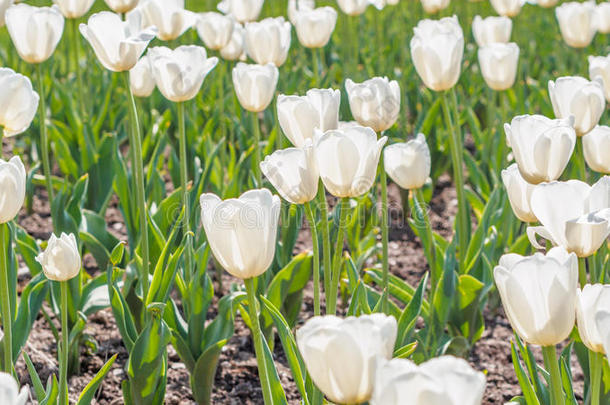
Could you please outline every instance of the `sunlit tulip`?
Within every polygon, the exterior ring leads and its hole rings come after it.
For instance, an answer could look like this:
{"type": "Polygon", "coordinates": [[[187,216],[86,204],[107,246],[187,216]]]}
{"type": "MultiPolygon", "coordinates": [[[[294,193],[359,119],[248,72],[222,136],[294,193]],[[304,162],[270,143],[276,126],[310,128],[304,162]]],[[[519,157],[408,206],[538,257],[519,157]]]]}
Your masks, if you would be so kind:
{"type": "Polygon", "coordinates": [[[595,15],[595,26],[598,32],[606,34],[610,32],[610,4],[606,1],[601,3],[596,6],[595,15]]]}
{"type": "Polygon", "coordinates": [[[412,59],[418,74],[426,86],[435,91],[441,91],[451,89],[457,82],[460,75],[462,58],[464,49],[464,40],[463,33],[456,16],[443,18],[437,21],[426,19],[420,21],[414,29],[414,35],[410,43],[412,59]]]}
{"type": "Polygon", "coordinates": [[[387,77],[376,77],[360,83],[354,83],[351,79],[347,79],[346,86],[351,111],[353,116],[361,125],[370,127],[379,134],[393,126],[397,119],[400,111],[400,104],[401,98],[399,85],[397,81],[389,81],[387,77]]]}
{"type": "Polygon", "coordinates": [[[181,46],[173,50],[166,47],[155,47],[150,49],[147,54],[150,61],[152,74],[157,86],[162,94],[169,100],[175,102],[181,102],[189,100],[195,97],[199,91],[207,74],[215,67],[218,62],[218,58],[214,57],[208,58],[204,47],[192,45],[181,46]]]}
{"type": "Polygon", "coordinates": [[[247,54],[251,58],[258,64],[265,65],[263,64],[272,63],[279,67],[286,61],[291,42],[291,24],[282,17],[275,18],[267,18],[259,22],[250,22],[245,25],[245,45],[247,54]]]}
{"type": "Polygon", "coordinates": [[[511,88],[515,82],[518,67],[519,53],[519,48],[516,43],[493,43],[479,48],[478,53],[478,60],[482,75],[485,81],[490,88],[497,91],[502,91],[511,88]]]}
{"type": "Polygon", "coordinates": [[[445,9],[449,6],[450,2],[450,0],[421,0],[421,3],[423,8],[426,13],[433,14],[445,9]]]}
{"type": "Polygon", "coordinates": [[[7,68],[0,68],[0,129],[4,137],[17,135],[25,131],[30,125],[35,115],[38,108],[39,96],[33,89],[30,79],[7,68]]]}
{"type": "Polygon", "coordinates": [[[160,40],[166,41],[170,41],[179,37],[196,23],[196,14],[185,9],[183,0],[146,0],[137,8],[137,12],[142,13],[142,27],[156,27],[158,31],[157,35],[160,40]]]}
{"type": "Polygon", "coordinates": [[[13,4],[14,0],[0,0],[0,27],[4,26],[5,22],[5,13],[8,8],[13,4]]]}
{"type": "Polygon", "coordinates": [[[316,386],[332,401],[339,404],[359,404],[370,399],[374,386],[376,373],[381,359],[389,360],[392,356],[397,333],[397,323],[394,317],[377,313],[342,319],[332,315],[312,317],[296,333],[297,344],[309,373],[316,386]]]}
{"type": "Polygon", "coordinates": [[[495,43],[509,43],[512,30],[512,22],[510,18],[501,16],[493,16],[482,18],[478,15],[473,18],[472,27],[473,35],[479,47],[481,47],[495,43]]]}
{"type": "Polygon", "coordinates": [[[528,227],[527,233],[531,243],[538,249],[544,249],[537,240],[536,235],[548,240],[554,245],[562,247],[580,257],[587,257],[595,253],[601,246],[610,234],[610,176],[605,176],[592,186],[578,180],[571,180],[564,182],[555,182],[539,184],[533,190],[530,202],[533,212],[542,226],[528,227]]]}
{"type": "Polygon", "coordinates": [[[214,194],[202,194],[200,198],[201,214],[202,221],[209,245],[216,259],[225,270],[237,278],[246,279],[256,277],[266,271],[272,263],[274,257],[277,231],[281,202],[278,196],[272,195],[270,191],[266,189],[249,190],[237,198],[222,200],[214,194]]]}
{"type": "Polygon", "coordinates": [[[370,405],[441,405],[481,405],[486,383],[485,374],[475,370],[463,359],[451,356],[441,356],[427,361],[419,365],[407,359],[393,359],[383,364],[377,371],[376,380],[373,396],[370,405]]]}
{"type": "Polygon", "coordinates": [[[553,7],[557,4],[559,0],[537,0],[536,4],[540,6],[540,7],[547,8],[553,7]]]}
{"type": "Polygon", "coordinates": [[[342,12],[350,16],[356,16],[362,14],[371,3],[371,0],[337,0],[337,3],[342,12]]]}
{"type": "Polygon", "coordinates": [[[67,281],[77,276],[81,268],[81,259],[76,239],[74,234],[69,234],[62,233],[59,238],[52,234],[47,244],[47,248],[36,257],[36,261],[40,263],[46,277],[51,280],[58,281],[67,281]]]}
{"type": "Polygon", "coordinates": [[[399,2],[399,0],[368,0],[379,10],[383,10],[386,6],[393,5],[397,5],[399,2]]]}
{"type": "Polygon", "coordinates": [[[233,70],[232,75],[235,91],[242,107],[248,111],[255,112],[260,112],[266,109],[271,102],[275,92],[279,75],[278,69],[274,64],[260,65],[247,64],[239,62],[233,70]]]}
{"type": "Polygon", "coordinates": [[[228,43],[220,50],[220,54],[222,58],[226,60],[233,61],[240,60],[245,61],[246,57],[244,47],[245,46],[244,33],[245,29],[243,27],[240,23],[234,23],[233,29],[231,37],[228,43]]]}
{"type": "Polygon", "coordinates": [[[610,174],[610,127],[606,126],[596,126],[593,130],[583,136],[584,157],[589,167],[594,171],[606,174],[610,174]]]}
{"type": "Polygon", "coordinates": [[[599,309],[594,316],[596,326],[602,340],[603,345],[605,354],[610,353],[610,310],[606,309],[599,309]]]}
{"type": "Polygon", "coordinates": [[[154,77],[153,77],[149,58],[147,55],[142,57],[130,71],[129,75],[130,77],[130,87],[134,96],[137,97],[149,97],[156,87],[154,77]]]}
{"type": "Polygon", "coordinates": [[[116,13],[123,14],[128,12],[135,8],[138,4],[140,0],[105,0],[108,7],[116,13]]]}
{"type": "Polygon", "coordinates": [[[588,1],[586,2],[566,2],[556,8],[555,11],[562,37],[568,46],[579,48],[584,48],[590,44],[596,32],[595,13],[595,1],[588,1]]]}
{"type": "Polygon", "coordinates": [[[207,48],[214,50],[220,50],[228,44],[232,36],[235,23],[232,18],[216,12],[207,12],[199,14],[196,25],[197,32],[200,38],[204,43],[207,48]]]}
{"type": "Polygon", "coordinates": [[[554,82],[550,80],[548,84],[550,98],[556,118],[567,118],[572,115],[575,120],[574,127],[578,136],[582,136],[594,128],[598,123],[605,108],[605,98],[601,80],[596,80],[590,81],[584,78],[576,76],[570,77],[561,77],[554,82]]]}
{"type": "Polygon", "coordinates": [[[25,405],[29,398],[29,392],[28,387],[24,385],[20,391],[17,382],[9,373],[0,372],[0,403],[7,405],[25,405]]]}
{"type": "Polygon", "coordinates": [[[279,95],[277,102],[278,121],[283,132],[293,145],[300,147],[304,146],[307,140],[313,140],[314,134],[314,130],[318,129],[323,132],[338,128],[339,109],[341,100],[341,94],[339,90],[327,89],[309,89],[305,96],[291,96],[279,95]]]}
{"type": "Polygon", "coordinates": [[[322,7],[311,10],[299,12],[295,18],[295,28],[299,41],[304,47],[311,48],[320,48],[325,46],[328,42],[335,28],[337,17],[337,12],[331,7],[322,7]]]}
{"type": "Polygon", "coordinates": [[[264,0],[223,0],[217,5],[218,10],[225,14],[231,14],[238,22],[243,23],[257,20],[262,8],[264,0]]]}
{"type": "Polygon", "coordinates": [[[416,138],[406,142],[397,143],[387,146],[384,150],[384,168],[389,177],[402,188],[408,190],[421,188],[430,176],[431,164],[431,158],[430,151],[423,134],[418,134],[416,138]]]}
{"type": "Polygon", "coordinates": [[[23,164],[21,160],[18,156],[14,156],[8,161],[0,160],[0,225],[13,220],[22,207],[25,198],[26,184],[26,172],[23,164]]]}
{"type": "Polygon", "coordinates": [[[109,12],[102,12],[92,15],[89,19],[87,24],[80,24],[80,32],[91,45],[99,61],[106,69],[117,72],[131,70],[136,64],[151,40],[155,37],[157,30],[151,27],[141,30],[141,23],[138,12],[132,11],[131,16],[126,22],[122,21],[119,15],[109,12]]]}
{"type": "Polygon", "coordinates": [[[95,0],[52,0],[59,8],[64,17],[68,18],[73,19],[79,18],[83,16],[89,11],[93,4],[95,0]]]}
{"type": "Polygon", "coordinates": [[[527,222],[537,222],[537,218],[532,211],[530,204],[531,195],[533,191],[534,186],[526,181],[522,176],[518,168],[517,164],[513,164],[501,172],[502,179],[513,211],[516,217],[522,221],[527,222]]]}
{"type": "Polygon", "coordinates": [[[521,174],[526,181],[532,184],[536,184],[555,180],[559,178],[567,165],[572,154],[576,143],[576,135],[572,125],[574,119],[559,119],[553,120],[541,115],[524,115],[513,118],[510,125],[505,123],[504,127],[507,138],[507,142],[512,148],[513,155],[521,174]]]}
{"type": "Polygon", "coordinates": [[[501,16],[510,17],[514,17],[519,14],[524,3],[524,0],[490,0],[492,6],[497,13],[501,16]]]}
{"type": "Polygon", "coordinates": [[[582,290],[577,289],[576,312],[577,325],[579,334],[584,345],[594,352],[604,353],[603,337],[597,327],[595,320],[595,316],[599,310],[610,308],[610,285],[594,284],[586,284],[582,290]]]}
{"type": "Polygon", "coordinates": [[[610,55],[606,56],[588,56],[589,68],[589,78],[592,80],[601,80],[603,84],[606,101],[610,101],[610,55]]]}
{"type": "Polygon", "coordinates": [[[387,140],[385,136],[377,140],[377,134],[369,127],[353,127],[343,130],[331,130],[317,136],[315,152],[321,178],[328,192],[337,197],[358,197],[367,192],[372,186],[375,179],[381,151],[387,140]]]}
{"type": "Polygon", "coordinates": [[[315,6],[315,0],[289,0],[287,12],[289,21],[294,24],[298,12],[314,10],[315,6]]]}
{"type": "Polygon", "coordinates": [[[572,330],[575,322],[576,292],[578,284],[578,261],[576,255],[570,254],[563,248],[553,248],[545,255],[537,253],[532,256],[526,257],[515,254],[507,254],[501,257],[499,264],[494,270],[494,279],[499,292],[504,309],[514,331],[527,343],[542,346],[554,346],[567,338],[572,330]]]}
{"type": "Polygon", "coordinates": [[[24,3],[20,4],[16,4],[8,8],[5,14],[6,25],[13,43],[19,55],[25,62],[37,64],[45,61],[49,59],[55,50],[62,36],[64,25],[64,18],[56,6],[50,7],[35,7],[24,3]]]}

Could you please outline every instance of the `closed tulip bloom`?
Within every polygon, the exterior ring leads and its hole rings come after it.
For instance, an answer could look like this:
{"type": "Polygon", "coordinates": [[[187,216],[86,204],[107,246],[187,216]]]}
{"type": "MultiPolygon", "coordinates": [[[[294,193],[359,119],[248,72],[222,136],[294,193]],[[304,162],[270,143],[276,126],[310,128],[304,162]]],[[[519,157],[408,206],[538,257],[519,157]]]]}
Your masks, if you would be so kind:
{"type": "Polygon", "coordinates": [[[397,119],[400,111],[400,104],[401,98],[399,85],[397,81],[389,81],[387,77],[376,77],[360,83],[354,83],[351,79],[347,79],[346,86],[351,111],[353,116],[361,125],[370,127],[379,134],[393,126],[397,119]]]}
{"type": "Polygon", "coordinates": [[[245,41],[246,51],[249,57],[253,59],[258,64],[265,65],[263,64],[272,63],[279,67],[286,61],[291,42],[291,24],[281,17],[275,18],[267,18],[259,22],[251,22],[246,24],[245,29],[245,41]]]}
{"type": "Polygon", "coordinates": [[[562,37],[568,46],[578,48],[584,48],[590,44],[596,32],[595,11],[595,2],[591,1],[585,2],[566,2],[556,8],[555,11],[562,37]]]}
{"type": "Polygon", "coordinates": [[[20,391],[17,382],[9,373],[0,372],[0,403],[7,405],[25,405],[29,398],[29,391],[27,385],[24,385],[20,391]]]}
{"type": "Polygon", "coordinates": [[[416,138],[407,142],[397,143],[387,146],[384,150],[384,168],[389,177],[402,188],[408,190],[421,188],[430,176],[431,164],[431,160],[430,151],[423,134],[418,134],[416,138]]]}
{"type": "Polygon", "coordinates": [[[299,41],[304,47],[311,48],[320,48],[326,46],[335,28],[337,17],[337,12],[331,7],[322,7],[311,10],[299,12],[295,18],[295,28],[299,41]]]}
{"type": "Polygon", "coordinates": [[[479,48],[478,53],[479,66],[480,66],[482,75],[485,81],[490,88],[497,91],[501,91],[506,90],[512,87],[515,81],[518,67],[519,53],[519,48],[516,43],[495,43],[479,48]]]}
{"type": "Polygon", "coordinates": [[[493,16],[482,18],[478,15],[473,18],[472,29],[474,37],[479,47],[487,46],[493,43],[509,43],[512,30],[512,22],[510,18],[501,16],[493,16]]]}
{"type": "Polygon", "coordinates": [[[130,79],[130,87],[132,92],[135,97],[149,97],[156,87],[154,77],[153,78],[149,57],[145,54],[130,71],[129,75],[130,79]]]}
{"type": "Polygon", "coordinates": [[[244,47],[245,46],[244,33],[245,29],[243,27],[240,23],[234,23],[233,29],[231,37],[228,43],[220,50],[220,54],[223,59],[231,61],[242,60],[246,60],[245,52],[244,47]]]}
{"type": "Polygon", "coordinates": [[[91,45],[100,63],[107,69],[116,72],[131,70],[136,64],[151,40],[156,36],[157,29],[150,27],[142,31],[139,13],[132,11],[126,22],[122,21],[119,15],[109,12],[102,12],[92,15],[89,19],[87,24],[80,24],[80,32],[91,45]]]}
{"type": "Polygon", "coordinates": [[[450,2],[450,0],[421,0],[421,3],[423,8],[426,13],[433,14],[445,9],[449,6],[450,2]]]}
{"type": "Polygon", "coordinates": [[[606,34],[610,32],[610,3],[606,2],[602,2],[596,6],[595,15],[595,25],[598,32],[606,34]]]}
{"type": "Polygon", "coordinates": [[[464,46],[464,40],[463,33],[456,16],[443,18],[437,21],[425,19],[420,21],[414,29],[414,36],[410,43],[412,59],[418,74],[426,86],[432,90],[437,91],[447,90],[453,87],[459,79],[464,46]]]}
{"type": "Polygon", "coordinates": [[[610,174],[610,127],[606,126],[596,126],[592,131],[583,136],[584,157],[589,167],[594,171],[606,174],[610,174]]]}
{"type": "Polygon", "coordinates": [[[58,239],[53,233],[48,241],[47,248],[35,258],[41,264],[44,274],[48,279],[56,281],[67,281],[77,276],[81,268],[81,259],[77,243],[74,234],[69,234],[62,233],[58,239]]]}
{"type": "Polygon", "coordinates": [[[362,14],[371,3],[371,0],[337,0],[337,3],[342,12],[350,16],[356,16],[362,14]]]}
{"type": "Polygon", "coordinates": [[[248,111],[255,112],[260,112],[266,109],[271,102],[275,92],[279,75],[278,69],[274,64],[260,65],[247,64],[239,62],[232,72],[233,82],[236,93],[242,107],[248,111]]]}
{"type": "Polygon", "coordinates": [[[504,127],[507,138],[507,143],[512,147],[513,155],[522,176],[528,182],[534,184],[556,180],[561,176],[573,152],[576,142],[576,135],[572,126],[573,118],[552,120],[541,115],[524,115],[513,118],[510,125],[506,123],[504,127]]]}
{"type": "Polygon", "coordinates": [[[381,151],[387,140],[385,136],[378,140],[376,133],[369,127],[353,127],[343,130],[331,130],[317,136],[315,152],[321,178],[328,192],[337,197],[358,197],[367,192],[373,185],[375,178],[381,151]]]}
{"type": "Polygon", "coordinates": [[[588,56],[589,68],[589,76],[590,80],[600,80],[603,84],[606,101],[610,101],[610,55],[606,56],[588,56]]]}
{"type": "Polygon", "coordinates": [[[229,42],[231,40],[235,23],[232,18],[216,12],[208,12],[199,14],[196,26],[197,31],[200,38],[204,43],[207,48],[214,50],[219,50],[226,46],[229,42]]]}
{"type": "Polygon", "coordinates": [[[215,258],[228,273],[240,279],[247,279],[257,277],[268,269],[274,258],[278,222],[281,202],[279,198],[266,189],[258,189],[245,192],[238,198],[223,200],[213,194],[202,194],[200,198],[201,214],[202,221],[209,245],[215,258]]]}
{"type": "Polygon", "coordinates": [[[582,77],[575,76],[573,77],[561,77],[554,82],[550,80],[548,85],[550,97],[556,117],[559,118],[567,118],[572,115],[575,119],[574,127],[578,136],[582,136],[591,130],[598,124],[602,114],[605,109],[605,98],[601,80],[596,80],[590,81],[582,77]]]}
{"type": "Polygon", "coordinates": [[[517,164],[513,164],[501,172],[502,179],[509,199],[510,204],[515,215],[520,220],[526,222],[537,222],[537,219],[531,208],[530,201],[534,186],[526,181],[522,176],[518,168],[517,164]]]}
{"type": "Polygon", "coordinates": [[[64,27],[64,18],[56,6],[50,7],[36,7],[21,3],[14,5],[8,8],[5,15],[6,25],[13,43],[19,55],[25,62],[37,64],[45,61],[49,59],[55,50],[60,39],[61,39],[64,27]]]}
{"type": "Polygon", "coordinates": [[[135,8],[138,4],[140,0],[104,0],[110,9],[116,13],[123,14],[128,12],[135,8]]]}
{"type": "Polygon", "coordinates": [[[289,0],[287,12],[289,21],[294,25],[298,12],[314,10],[315,6],[315,0],[289,0]]]}
{"type": "Polygon", "coordinates": [[[537,3],[540,7],[547,8],[554,7],[558,2],[558,0],[538,0],[537,3]]]}
{"type": "Polygon", "coordinates": [[[594,316],[597,329],[599,331],[602,341],[605,354],[610,353],[610,311],[607,309],[599,309],[594,316]]]}
{"type": "Polygon", "coordinates": [[[76,19],[82,17],[89,11],[93,4],[95,0],[52,0],[59,8],[64,17],[72,19],[76,19]]]}
{"type": "Polygon", "coordinates": [[[519,14],[524,3],[524,0],[490,0],[493,8],[501,16],[510,17],[514,17],[519,14]]]}
{"type": "Polygon", "coordinates": [[[155,26],[158,30],[158,39],[165,41],[170,41],[179,37],[196,23],[196,15],[184,8],[184,0],[147,0],[138,7],[138,11],[142,14],[142,27],[148,27],[155,26]]]}
{"type": "Polygon", "coordinates": [[[238,22],[243,23],[257,20],[262,8],[264,0],[223,0],[217,5],[218,10],[225,14],[231,14],[238,22]]]}
{"type": "Polygon", "coordinates": [[[152,74],[156,84],[162,94],[169,100],[175,102],[180,102],[187,101],[195,97],[199,91],[207,74],[215,67],[218,62],[218,58],[214,57],[208,58],[204,47],[189,45],[187,46],[181,46],[173,50],[166,47],[156,47],[152,48],[148,51],[151,67],[152,74]]]}
{"type": "Polygon", "coordinates": [[[377,369],[381,359],[389,360],[392,356],[397,333],[397,323],[394,317],[378,313],[342,319],[332,315],[312,317],[296,333],[297,345],[305,363],[308,372],[316,386],[334,403],[343,404],[358,404],[370,400],[373,391],[377,369]]]}
{"type": "Polygon", "coordinates": [[[0,126],[3,136],[6,137],[17,135],[28,129],[35,115],[38,108],[39,96],[33,89],[30,79],[7,68],[0,68],[0,126]]]}
{"type": "Polygon", "coordinates": [[[14,0],[0,0],[0,27],[4,26],[5,22],[5,13],[8,8],[13,4],[14,0]]]}
{"type": "Polygon", "coordinates": [[[22,208],[25,197],[26,185],[26,172],[23,164],[21,160],[18,156],[14,156],[8,161],[0,160],[0,224],[6,223],[14,219],[22,208]]]}
{"type": "Polygon", "coordinates": [[[582,290],[577,289],[576,312],[577,323],[579,334],[584,345],[591,350],[598,353],[605,353],[603,342],[603,337],[600,332],[595,321],[595,317],[598,311],[610,308],[610,285],[594,284],[586,284],[582,290]]]}
{"type": "Polygon", "coordinates": [[[570,254],[563,248],[553,248],[545,255],[539,253],[526,257],[516,254],[507,254],[501,257],[499,264],[494,270],[494,279],[499,292],[504,309],[514,331],[528,344],[543,346],[554,346],[567,338],[573,328],[575,322],[576,300],[576,293],[578,282],[578,261],[576,255],[570,254]]]}
{"type": "Polygon", "coordinates": [[[463,359],[452,356],[442,356],[426,361],[418,366],[410,360],[404,359],[393,359],[379,367],[376,377],[376,382],[371,405],[481,405],[486,383],[485,374],[475,370],[463,359]]]}

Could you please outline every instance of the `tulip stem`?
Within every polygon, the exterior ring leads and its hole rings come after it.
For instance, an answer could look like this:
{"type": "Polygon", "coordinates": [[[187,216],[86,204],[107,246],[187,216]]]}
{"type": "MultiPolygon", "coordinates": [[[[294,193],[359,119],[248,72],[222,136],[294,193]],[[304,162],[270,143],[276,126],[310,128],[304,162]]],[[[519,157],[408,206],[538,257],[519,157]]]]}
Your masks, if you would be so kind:
{"type": "Polygon", "coordinates": [[[324,289],[327,301],[328,299],[328,295],[330,291],[330,285],[332,276],[331,269],[331,248],[328,218],[328,210],[326,198],[325,188],[321,180],[319,180],[318,197],[318,202],[320,211],[323,245],[323,255],[324,277],[324,289]]]}
{"type": "Polygon", "coordinates": [[[584,154],[584,150],[583,137],[579,136],[576,140],[576,160],[578,168],[580,172],[577,177],[583,182],[587,182],[587,166],[585,160],[584,154]]]}
{"type": "Polygon", "coordinates": [[[51,174],[51,169],[50,165],[46,123],[46,107],[44,85],[44,75],[42,69],[42,64],[38,63],[37,66],[37,74],[39,83],[40,103],[39,101],[40,143],[40,151],[42,156],[43,170],[46,182],[46,187],[49,201],[49,205],[51,205],[54,197],[51,174]]]}
{"type": "Polygon", "coordinates": [[[310,202],[306,202],[304,206],[307,218],[310,225],[311,234],[313,249],[313,277],[314,299],[314,316],[320,315],[320,293],[319,268],[320,264],[319,245],[317,226],[310,202]]]}
{"type": "Polygon", "coordinates": [[[260,148],[260,142],[261,138],[260,129],[260,125],[258,117],[256,112],[252,112],[252,123],[254,135],[254,152],[253,150],[254,158],[254,168],[256,183],[256,187],[262,187],[262,176],[260,166],[261,157],[260,148]]]}
{"type": "Polygon", "coordinates": [[[551,405],[564,405],[565,401],[562,387],[562,383],[557,355],[555,346],[546,346],[542,348],[544,360],[547,370],[551,376],[551,380],[549,390],[551,393],[551,405]]]}
{"type": "Polygon", "coordinates": [[[382,312],[389,315],[389,251],[388,247],[389,241],[388,208],[387,181],[387,176],[384,164],[384,154],[382,150],[379,164],[381,188],[381,196],[382,204],[381,211],[382,251],[382,285],[383,289],[382,298],[382,312]]]}
{"type": "Polygon", "coordinates": [[[312,48],[311,51],[312,51],[313,75],[314,80],[313,87],[321,87],[320,81],[319,62],[319,49],[317,48],[312,48]]]}
{"type": "Polygon", "coordinates": [[[83,89],[82,73],[80,67],[79,61],[80,53],[80,48],[78,26],[77,19],[70,19],[70,23],[72,31],[73,46],[75,69],[77,81],[78,91],[78,100],[80,111],[81,119],[84,124],[85,119],[86,119],[85,115],[84,98],[82,93],[83,89]]]}
{"type": "Polygon", "coordinates": [[[579,258],[578,261],[579,277],[579,281],[581,289],[587,284],[587,273],[586,262],[586,258],[579,258]]]}
{"type": "Polygon", "coordinates": [[[0,288],[2,312],[2,324],[4,335],[4,364],[3,371],[12,375],[13,375],[12,352],[12,320],[9,287],[9,270],[7,256],[8,242],[5,237],[9,230],[10,229],[7,224],[0,224],[0,249],[2,250],[0,254],[0,269],[1,275],[0,284],[1,284],[0,288]]]}
{"type": "Polygon", "coordinates": [[[589,351],[590,380],[590,399],[591,397],[590,405],[600,405],[600,389],[602,372],[603,362],[603,354],[589,351]]]}
{"type": "Polygon", "coordinates": [[[338,225],[337,237],[333,261],[332,266],[333,272],[330,285],[330,290],[328,296],[326,297],[327,303],[327,313],[335,315],[336,313],[336,309],[338,288],[341,272],[341,258],[343,249],[345,229],[347,225],[347,216],[349,209],[349,197],[342,197],[338,206],[340,210],[340,217],[338,225]]]}
{"type": "Polygon", "coordinates": [[[430,274],[431,288],[430,298],[434,296],[439,276],[437,273],[436,264],[436,255],[434,243],[434,238],[428,214],[426,210],[424,197],[421,189],[411,190],[415,206],[420,208],[411,214],[417,216],[414,223],[423,225],[423,230],[427,235],[427,237],[419,240],[426,240],[430,243],[423,243],[423,247],[427,257],[430,274]]]}
{"type": "Polygon", "coordinates": [[[59,390],[60,388],[59,399],[60,405],[68,405],[69,402],[68,397],[67,372],[68,366],[68,340],[69,336],[68,317],[68,281],[60,281],[61,297],[61,324],[62,322],[61,331],[61,349],[59,361],[60,373],[59,390]]]}
{"type": "Polygon", "coordinates": [[[190,233],[190,202],[188,192],[188,167],[187,144],[185,124],[185,106],[184,102],[177,102],[178,116],[180,159],[180,171],[182,194],[184,208],[183,231],[186,236],[185,259],[185,277],[189,278],[192,271],[192,260],[191,253],[192,243],[190,233]]]}

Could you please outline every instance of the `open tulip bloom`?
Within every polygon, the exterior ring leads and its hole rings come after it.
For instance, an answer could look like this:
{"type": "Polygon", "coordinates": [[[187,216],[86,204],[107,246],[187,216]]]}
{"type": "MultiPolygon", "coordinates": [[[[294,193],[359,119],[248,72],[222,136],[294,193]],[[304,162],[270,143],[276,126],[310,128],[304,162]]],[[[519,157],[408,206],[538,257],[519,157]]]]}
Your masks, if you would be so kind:
{"type": "Polygon", "coordinates": [[[588,56],[589,70],[589,78],[592,80],[600,80],[603,84],[604,92],[606,101],[610,101],[610,55],[606,56],[588,56]]]}
{"type": "Polygon", "coordinates": [[[123,14],[128,12],[135,8],[138,4],[140,0],[105,0],[106,4],[116,13],[123,14]]]}
{"type": "Polygon", "coordinates": [[[225,14],[233,16],[238,22],[243,23],[256,20],[260,14],[264,1],[265,0],[223,0],[217,5],[218,10],[225,14]]]}
{"type": "Polygon", "coordinates": [[[302,46],[309,48],[322,48],[327,44],[335,28],[337,17],[337,12],[331,7],[322,7],[311,10],[304,10],[296,14],[294,23],[297,36],[302,46]]]}
{"type": "Polygon", "coordinates": [[[296,17],[299,12],[313,10],[315,7],[315,0],[288,0],[288,7],[287,12],[289,21],[294,24],[296,17]]]}
{"type": "Polygon", "coordinates": [[[561,34],[564,40],[568,46],[576,48],[583,48],[588,46],[592,41],[597,29],[595,21],[595,1],[587,1],[583,2],[567,2],[562,4],[555,9],[555,13],[558,21],[561,34]]]}
{"type": "Polygon", "coordinates": [[[519,170],[518,165],[514,163],[504,170],[502,170],[501,175],[509,200],[512,209],[516,217],[522,221],[527,222],[537,222],[537,219],[531,208],[531,195],[534,189],[534,185],[530,184],[524,179],[519,170]]]}
{"type": "Polygon", "coordinates": [[[232,34],[230,40],[225,46],[221,48],[220,53],[221,57],[226,60],[230,61],[234,61],[238,60],[245,61],[246,59],[246,54],[244,48],[244,41],[245,43],[244,34],[245,28],[239,23],[235,22],[233,28],[232,34]]]}
{"type": "Polygon", "coordinates": [[[491,89],[498,91],[506,90],[512,87],[515,81],[518,67],[519,51],[519,47],[514,43],[494,43],[479,48],[478,53],[479,64],[484,80],[491,89]]]}
{"type": "Polygon", "coordinates": [[[386,77],[376,77],[360,83],[354,83],[351,79],[347,79],[346,84],[346,88],[352,114],[358,123],[363,126],[371,127],[375,132],[380,133],[392,127],[398,118],[400,110],[401,95],[399,85],[397,81],[391,81],[386,77]]]}
{"type": "Polygon", "coordinates": [[[142,28],[155,27],[158,31],[157,35],[160,40],[169,41],[176,39],[196,23],[196,15],[190,11],[184,9],[184,0],[143,0],[141,4],[133,11],[128,14],[128,19],[134,14],[142,14],[142,28]]]}
{"type": "Polygon", "coordinates": [[[135,97],[149,97],[153,92],[156,86],[155,79],[153,76],[151,64],[148,55],[144,55],[129,72],[130,83],[131,91],[135,97]]]}
{"type": "Polygon", "coordinates": [[[250,22],[245,24],[245,45],[248,56],[254,60],[257,64],[264,65],[268,63],[272,63],[278,67],[285,63],[291,43],[291,24],[281,17],[275,18],[267,18],[258,22],[250,22]]]}
{"type": "Polygon", "coordinates": [[[515,17],[520,13],[521,9],[525,2],[525,0],[490,0],[492,6],[497,13],[502,16],[509,17],[515,17]]]}
{"type": "Polygon", "coordinates": [[[548,84],[550,97],[556,118],[566,118],[573,116],[575,120],[574,125],[577,135],[581,136],[592,130],[598,123],[605,108],[605,99],[602,82],[598,78],[590,81],[582,77],[562,77],[553,82],[550,80],[548,84]]]}
{"type": "Polygon", "coordinates": [[[10,374],[2,372],[0,375],[0,403],[8,405],[26,405],[29,398],[29,389],[25,384],[19,391],[19,387],[14,377],[10,374]]]}
{"type": "Polygon", "coordinates": [[[509,43],[512,30],[512,21],[510,18],[501,16],[493,16],[482,18],[478,15],[474,17],[472,24],[472,31],[475,39],[479,47],[486,46],[495,43],[509,43]]]}
{"type": "Polygon", "coordinates": [[[606,34],[610,33],[610,4],[606,2],[602,2],[596,6],[594,23],[597,31],[601,33],[606,34]]]}
{"type": "Polygon", "coordinates": [[[93,4],[95,0],[52,0],[58,6],[60,11],[66,18],[75,19],[79,18],[83,16],[89,11],[93,4]]]}
{"type": "Polygon", "coordinates": [[[342,12],[350,16],[356,16],[362,14],[366,9],[370,5],[374,3],[370,0],[337,0],[337,3],[342,12]]]}
{"type": "Polygon", "coordinates": [[[610,127],[606,126],[596,126],[594,129],[582,137],[585,161],[591,170],[606,174],[610,174],[610,127]]]}
{"type": "Polygon", "coordinates": [[[232,38],[235,22],[231,17],[215,12],[206,12],[198,15],[196,26],[197,31],[200,38],[204,43],[207,48],[214,50],[219,50],[226,46],[232,38]]]}
{"type": "Polygon", "coordinates": [[[38,108],[39,100],[39,95],[33,89],[30,79],[7,68],[0,68],[0,133],[5,137],[14,136],[22,133],[28,129],[31,124],[38,108]]]}

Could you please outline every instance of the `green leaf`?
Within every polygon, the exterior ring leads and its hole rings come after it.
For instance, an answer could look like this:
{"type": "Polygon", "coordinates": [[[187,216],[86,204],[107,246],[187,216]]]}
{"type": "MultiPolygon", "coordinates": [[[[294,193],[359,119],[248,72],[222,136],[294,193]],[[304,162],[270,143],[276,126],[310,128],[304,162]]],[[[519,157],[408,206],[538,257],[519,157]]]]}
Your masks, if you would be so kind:
{"type": "Polygon", "coordinates": [[[395,358],[407,358],[413,354],[417,347],[418,342],[413,342],[408,344],[407,344],[395,350],[393,356],[395,358]]]}
{"type": "Polygon", "coordinates": [[[86,386],[81,393],[78,400],[77,405],[89,405],[93,399],[96,391],[103,380],[109,371],[116,359],[119,354],[116,354],[110,358],[86,386]]]}

